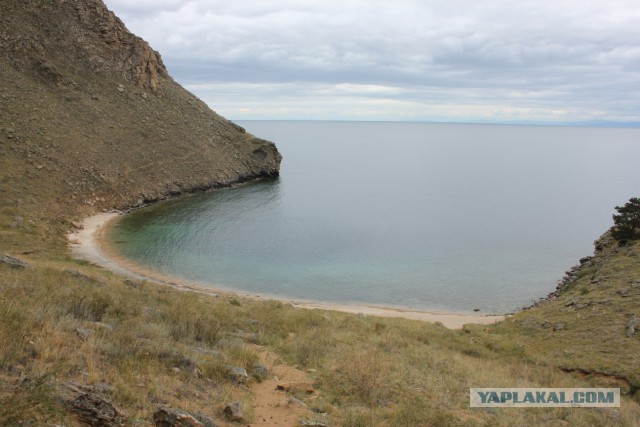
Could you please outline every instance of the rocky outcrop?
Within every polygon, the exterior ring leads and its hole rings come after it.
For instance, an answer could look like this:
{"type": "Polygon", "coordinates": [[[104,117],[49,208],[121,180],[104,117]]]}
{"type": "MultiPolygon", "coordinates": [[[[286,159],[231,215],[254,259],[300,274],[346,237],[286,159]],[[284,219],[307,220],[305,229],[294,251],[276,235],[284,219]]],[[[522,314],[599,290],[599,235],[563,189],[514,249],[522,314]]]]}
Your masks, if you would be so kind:
{"type": "MultiPolygon", "coordinates": [[[[84,384],[68,383],[62,383],[59,388],[60,399],[66,407],[78,417],[85,425],[107,427],[116,427],[122,425],[126,419],[123,413],[111,402],[103,396],[104,392],[97,387],[84,384]]],[[[108,390],[110,386],[104,385],[103,389],[108,390]]]]}
{"type": "MultiPolygon", "coordinates": [[[[206,190],[254,179],[278,176],[281,157],[273,143],[253,136],[237,125],[221,117],[171,78],[160,56],[143,40],[130,33],[122,22],[99,0],[3,0],[0,4],[0,179],[3,183],[0,196],[0,204],[13,208],[20,207],[19,212],[47,208],[47,218],[84,215],[105,209],[124,209],[183,193],[206,190]]],[[[47,235],[62,235],[53,231],[60,221],[42,225],[50,230],[47,235]]]]}
{"type": "Polygon", "coordinates": [[[90,71],[97,77],[107,77],[111,75],[119,75],[124,81],[136,83],[139,87],[156,91],[159,78],[168,78],[168,73],[159,55],[143,40],[130,33],[120,19],[107,9],[101,0],[67,1],[34,1],[12,2],[7,0],[3,6],[5,20],[0,38],[0,49],[13,66],[24,71],[33,72],[45,81],[64,85],[72,82],[67,77],[69,72],[82,69],[90,71]],[[74,56],[74,62],[61,63],[51,56],[51,52],[65,52],[74,56]],[[61,32],[66,32],[69,37],[61,37],[49,29],[51,25],[58,25],[61,32]],[[41,37],[41,28],[45,30],[54,37],[41,37]]]}
{"type": "Polygon", "coordinates": [[[33,267],[29,264],[17,258],[4,254],[5,255],[0,255],[0,264],[8,265],[9,266],[13,268],[22,269],[26,269],[33,270],[33,267]]]}

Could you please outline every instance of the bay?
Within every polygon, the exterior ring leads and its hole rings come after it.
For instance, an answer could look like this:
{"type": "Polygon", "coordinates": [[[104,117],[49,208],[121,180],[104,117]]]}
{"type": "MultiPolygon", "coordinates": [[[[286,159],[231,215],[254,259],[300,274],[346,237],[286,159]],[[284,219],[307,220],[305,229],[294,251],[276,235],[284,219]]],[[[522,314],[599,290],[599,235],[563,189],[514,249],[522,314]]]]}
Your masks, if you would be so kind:
{"type": "Polygon", "coordinates": [[[239,121],[251,133],[275,142],[283,156],[280,179],[182,197],[133,212],[119,221],[109,237],[124,256],[162,273],[222,288],[269,295],[329,302],[387,305],[427,310],[510,312],[552,292],[564,272],[593,251],[592,242],[612,224],[613,208],[638,195],[640,146],[638,129],[575,127],[375,122],[239,121]]]}

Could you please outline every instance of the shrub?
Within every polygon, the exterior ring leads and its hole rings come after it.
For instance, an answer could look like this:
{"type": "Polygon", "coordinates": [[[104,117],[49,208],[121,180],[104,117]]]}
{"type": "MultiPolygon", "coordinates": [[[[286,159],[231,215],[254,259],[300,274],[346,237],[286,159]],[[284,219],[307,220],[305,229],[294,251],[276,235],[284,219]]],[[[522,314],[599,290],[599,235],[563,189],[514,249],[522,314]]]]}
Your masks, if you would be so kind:
{"type": "Polygon", "coordinates": [[[615,208],[618,213],[613,215],[614,225],[612,229],[612,236],[617,240],[621,242],[625,242],[629,240],[638,239],[640,236],[640,198],[633,197],[623,206],[616,206],[615,208]]]}

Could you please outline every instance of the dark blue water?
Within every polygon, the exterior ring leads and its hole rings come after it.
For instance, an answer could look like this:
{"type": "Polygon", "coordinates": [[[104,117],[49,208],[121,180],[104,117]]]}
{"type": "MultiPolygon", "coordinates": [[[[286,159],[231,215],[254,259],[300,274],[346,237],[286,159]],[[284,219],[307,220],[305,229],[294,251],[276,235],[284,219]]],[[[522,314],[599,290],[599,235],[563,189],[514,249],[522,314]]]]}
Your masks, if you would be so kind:
{"type": "Polygon", "coordinates": [[[255,122],[239,122],[250,132],[275,142],[284,157],[280,179],[176,199],[134,212],[121,221],[111,236],[125,256],[164,273],[241,291],[323,301],[385,304],[425,309],[495,312],[509,312],[551,292],[567,269],[592,252],[592,242],[610,226],[613,208],[639,193],[640,130],[631,129],[367,122],[255,122]]]}

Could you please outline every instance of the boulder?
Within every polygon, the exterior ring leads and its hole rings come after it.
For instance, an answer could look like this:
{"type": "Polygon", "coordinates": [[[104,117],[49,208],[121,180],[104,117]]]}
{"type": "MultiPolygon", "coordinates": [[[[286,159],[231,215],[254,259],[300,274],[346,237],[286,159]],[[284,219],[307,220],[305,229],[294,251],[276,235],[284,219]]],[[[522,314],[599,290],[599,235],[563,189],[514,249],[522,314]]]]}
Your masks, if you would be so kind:
{"type": "Polygon", "coordinates": [[[228,420],[236,422],[240,422],[244,420],[244,415],[242,411],[241,404],[239,401],[234,401],[229,403],[225,404],[223,411],[228,420]]]}
{"type": "Polygon", "coordinates": [[[153,415],[153,419],[155,427],[218,427],[218,424],[211,418],[200,414],[187,412],[169,408],[159,408],[153,415]]]}
{"type": "Polygon", "coordinates": [[[69,410],[77,415],[80,420],[84,423],[91,426],[110,427],[116,427],[124,424],[126,420],[124,414],[109,401],[100,394],[100,390],[92,386],[82,384],[68,383],[63,383],[60,389],[60,399],[69,410]]]}
{"type": "Polygon", "coordinates": [[[249,380],[249,376],[244,368],[233,366],[228,365],[226,368],[229,376],[235,383],[240,384],[246,384],[249,380]]]}

